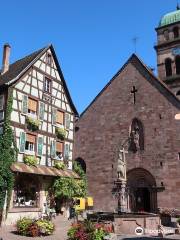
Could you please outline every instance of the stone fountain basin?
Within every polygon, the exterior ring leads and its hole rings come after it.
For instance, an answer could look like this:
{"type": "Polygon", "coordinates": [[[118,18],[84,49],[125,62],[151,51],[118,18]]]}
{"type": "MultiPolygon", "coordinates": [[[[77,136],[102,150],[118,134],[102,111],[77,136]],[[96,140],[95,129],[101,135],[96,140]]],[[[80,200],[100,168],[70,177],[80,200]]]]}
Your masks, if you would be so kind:
{"type": "Polygon", "coordinates": [[[96,213],[87,214],[87,219],[97,222],[103,222],[108,223],[112,222],[114,227],[114,232],[117,234],[136,234],[135,231],[137,227],[141,227],[144,231],[143,234],[157,236],[159,230],[159,226],[161,223],[159,215],[151,213],[125,213],[121,214],[110,212],[94,212],[96,213]]]}

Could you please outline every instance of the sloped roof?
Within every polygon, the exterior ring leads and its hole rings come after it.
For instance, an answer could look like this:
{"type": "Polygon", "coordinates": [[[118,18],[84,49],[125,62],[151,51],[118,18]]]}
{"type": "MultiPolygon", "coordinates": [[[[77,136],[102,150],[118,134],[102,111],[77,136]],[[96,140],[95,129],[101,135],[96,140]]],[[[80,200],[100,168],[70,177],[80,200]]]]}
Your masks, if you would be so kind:
{"type": "Polygon", "coordinates": [[[18,60],[9,66],[9,70],[2,75],[0,75],[0,86],[11,83],[11,81],[15,80],[32,62],[40,53],[45,52],[43,51],[47,49],[45,48],[43,48],[39,50],[34,52],[31,54],[23,58],[18,60]]]}
{"type": "Polygon", "coordinates": [[[162,82],[159,78],[154,75],[154,74],[143,62],[136,54],[132,54],[130,58],[127,61],[122,67],[112,78],[99,93],[87,107],[80,115],[80,119],[86,112],[101,95],[123,70],[129,63],[133,64],[142,75],[162,94],[175,106],[179,109],[180,109],[180,101],[174,94],[167,86],[166,84],[162,82]]]}
{"type": "Polygon", "coordinates": [[[67,85],[62,72],[54,49],[52,45],[48,45],[48,46],[36,51],[29,55],[19,60],[18,60],[9,66],[9,70],[2,75],[0,75],[0,87],[4,85],[6,85],[8,86],[16,82],[41,56],[50,48],[50,49],[52,53],[61,79],[68,99],[72,109],[76,116],[78,116],[78,113],[74,104],[71,98],[67,85]]]}

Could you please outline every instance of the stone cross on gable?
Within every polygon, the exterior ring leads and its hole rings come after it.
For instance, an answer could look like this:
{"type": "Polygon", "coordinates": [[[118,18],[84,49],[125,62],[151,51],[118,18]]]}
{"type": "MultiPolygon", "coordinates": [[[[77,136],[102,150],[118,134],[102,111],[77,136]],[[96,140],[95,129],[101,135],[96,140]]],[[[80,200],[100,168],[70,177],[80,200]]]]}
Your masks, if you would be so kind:
{"type": "Polygon", "coordinates": [[[134,96],[134,105],[136,102],[136,94],[138,90],[137,90],[135,86],[133,86],[131,92],[134,96]]]}

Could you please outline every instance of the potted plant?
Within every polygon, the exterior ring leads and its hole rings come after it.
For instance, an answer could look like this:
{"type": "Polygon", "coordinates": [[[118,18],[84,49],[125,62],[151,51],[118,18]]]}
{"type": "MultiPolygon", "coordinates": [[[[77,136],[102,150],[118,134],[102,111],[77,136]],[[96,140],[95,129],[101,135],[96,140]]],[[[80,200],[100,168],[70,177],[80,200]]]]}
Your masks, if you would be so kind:
{"type": "Polygon", "coordinates": [[[65,165],[64,162],[60,161],[55,161],[54,163],[54,167],[58,169],[59,170],[64,170],[65,169],[65,165]]]}
{"type": "Polygon", "coordinates": [[[66,130],[62,128],[58,127],[56,127],[55,130],[56,135],[58,139],[63,140],[65,139],[66,135],[66,130]]]}
{"type": "Polygon", "coordinates": [[[38,159],[35,157],[37,156],[25,155],[23,161],[24,159],[24,163],[30,166],[36,166],[38,162],[38,159]]]}
{"type": "Polygon", "coordinates": [[[39,129],[40,121],[36,119],[30,118],[32,117],[27,116],[26,118],[27,126],[29,130],[35,131],[39,129]]]}

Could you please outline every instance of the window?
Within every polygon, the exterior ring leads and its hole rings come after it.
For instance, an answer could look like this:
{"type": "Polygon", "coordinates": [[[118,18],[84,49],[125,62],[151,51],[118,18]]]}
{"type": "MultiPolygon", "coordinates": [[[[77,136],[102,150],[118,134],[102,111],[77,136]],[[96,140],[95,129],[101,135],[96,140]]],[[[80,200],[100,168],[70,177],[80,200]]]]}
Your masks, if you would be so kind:
{"type": "Polygon", "coordinates": [[[26,135],[25,150],[26,153],[30,154],[34,154],[35,149],[35,145],[36,139],[35,135],[27,134],[26,135]]]}
{"type": "Polygon", "coordinates": [[[170,31],[166,30],[164,32],[164,38],[165,40],[169,40],[169,32],[170,31]]]}
{"type": "Polygon", "coordinates": [[[56,142],[56,159],[58,160],[62,160],[63,158],[63,143],[61,142],[56,142]]]}
{"type": "Polygon", "coordinates": [[[57,111],[56,122],[57,124],[64,125],[64,113],[60,111],[57,111]]]}
{"type": "Polygon", "coordinates": [[[38,182],[28,175],[28,176],[19,175],[16,177],[14,189],[13,204],[14,207],[38,207],[39,199],[39,187],[38,182]]]}
{"type": "Polygon", "coordinates": [[[51,66],[52,61],[52,57],[51,54],[47,54],[46,57],[46,63],[51,66]]]}
{"type": "Polygon", "coordinates": [[[166,73],[166,77],[171,76],[172,76],[172,62],[170,58],[166,58],[168,59],[165,59],[165,67],[166,73]]]}
{"type": "Polygon", "coordinates": [[[48,93],[51,93],[51,79],[45,77],[44,84],[44,91],[48,93]]]}
{"type": "Polygon", "coordinates": [[[176,70],[176,74],[180,74],[180,56],[177,56],[175,60],[176,70]]]}
{"type": "Polygon", "coordinates": [[[28,114],[32,116],[32,117],[36,117],[37,113],[37,101],[29,98],[28,101],[28,114]]]}
{"type": "Polygon", "coordinates": [[[174,38],[178,38],[179,36],[179,29],[180,28],[176,27],[173,29],[174,38]]]}
{"type": "Polygon", "coordinates": [[[0,95],[0,110],[3,110],[4,106],[4,95],[0,95]]]}

